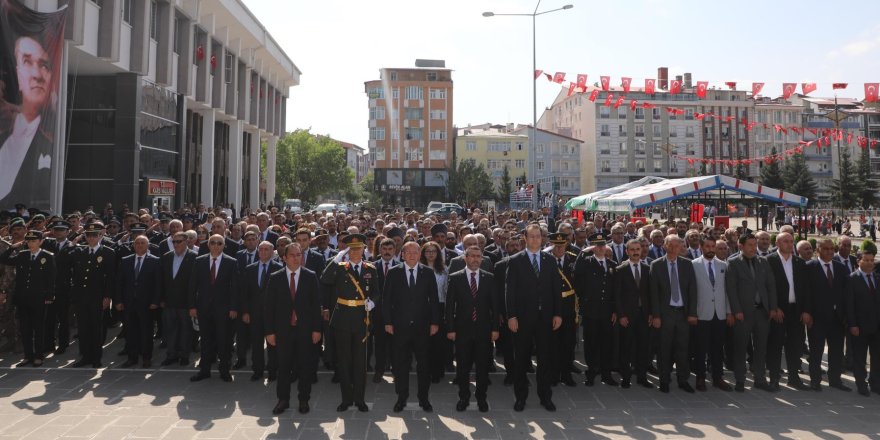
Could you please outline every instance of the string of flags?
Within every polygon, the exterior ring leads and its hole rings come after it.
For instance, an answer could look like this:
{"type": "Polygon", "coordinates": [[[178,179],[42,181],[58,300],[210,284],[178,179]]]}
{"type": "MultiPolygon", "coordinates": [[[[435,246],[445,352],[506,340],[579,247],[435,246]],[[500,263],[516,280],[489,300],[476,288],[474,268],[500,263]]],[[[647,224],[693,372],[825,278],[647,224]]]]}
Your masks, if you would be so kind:
{"type": "Polygon", "coordinates": [[[737,159],[713,159],[692,157],[688,156],[672,155],[672,159],[684,160],[690,165],[694,165],[698,163],[710,165],[720,164],[727,165],[731,167],[742,165],[748,166],[754,163],[763,162],[768,165],[776,162],[780,162],[793,155],[803,153],[804,149],[803,144],[797,147],[788,149],[776,154],[762,156],[758,157],[737,159]]]}
{"type": "MultiPolygon", "coordinates": [[[[568,83],[568,95],[570,96],[575,93],[586,93],[588,88],[587,84],[588,74],[577,74],[576,81],[568,83]]],[[[864,103],[880,102],[880,83],[864,83],[864,103]]],[[[563,72],[547,73],[542,70],[535,70],[534,80],[544,76],[548,81],[560,84],[565,83],[567,73],[563,72]]],[[[789,99],[797,90],[799,83],[782,83],[782,98],[789,99]]],[[[671,94],[678,94],[682,92],[683,81],[678,79],[669,79],[667,92],[671,94]]],[[[705,99],[709,85],[709,81],[696,81],[695,92],[698,98],[705,99]]],[[[645,78],[643,91],[648,94],[654,94],[658,89],[657,79],[645,78]]],[[[813,82],[800,83],[802,95],[808,95],[817,89],[817,84],[813,82]]],[[[610,91],[611,76],[600,76],[600,83],[601,91],[610,91]]],[[[757,96],[764,90],[765,82],[753,82],[751,86],[753,96],[757,96]]],[[[632,82],[632,77],[621,77],[621,83],[624,93],[629,93],[632,82]]],[[[831,87],[835,90],[846,89],[850,83],[833,83],[831,87]]],[[[738,83],[734,81],[725,81],[725,86],[732,90],[736,89],[738,83]]],[[[591,101],[594,101],[600,90],[595,88],[591,93],[591,101]]]]}

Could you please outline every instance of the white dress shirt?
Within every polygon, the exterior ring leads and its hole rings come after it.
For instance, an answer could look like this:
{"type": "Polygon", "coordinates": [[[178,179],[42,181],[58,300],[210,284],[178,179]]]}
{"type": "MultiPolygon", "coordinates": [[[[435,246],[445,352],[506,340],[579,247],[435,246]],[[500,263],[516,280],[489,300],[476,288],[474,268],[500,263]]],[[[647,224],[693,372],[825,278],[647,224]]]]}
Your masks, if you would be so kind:
{"type": "MultiPolygon", "coordinates": [[[[19,113],[15,119],[12,132],[0,148],[0,164],[3,164],[4,170],[15,170],[15,172],[8,172],[0,173],[0,199],[5,198],[11,191],[19,171],[23,164],[41,122],[40,115],[31,122],[27,122],[23,114],[19,113]]],[[[25,170],[27,174],[37,170],[25,170]]]]}
{"type": "Polygon", "coordinates": [[[793,304],[796,302],[796,298],[794,289],[793,268],[793,253],[787,260],[781,253],[779,254],[789,287],[788,298],[788,304],[793,304]]]}

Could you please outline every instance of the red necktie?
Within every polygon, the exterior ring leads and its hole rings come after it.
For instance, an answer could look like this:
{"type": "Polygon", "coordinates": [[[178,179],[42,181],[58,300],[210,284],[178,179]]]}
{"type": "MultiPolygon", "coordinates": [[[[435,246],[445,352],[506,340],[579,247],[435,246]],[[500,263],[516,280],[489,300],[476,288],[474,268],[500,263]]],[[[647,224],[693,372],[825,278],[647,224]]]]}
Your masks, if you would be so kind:
{"type": "Polygon", "coordinates": [[[296,326],[297,322],[297,317],[295,308],[296,290],[295,272],[291,272],[289,286],[290,284],[290,291],[293,308],[292,306],[292,313],[290,322],[291,326],[296,326]]]}
{"type": "Polygon", "coordinates": [[[211,275],[211,285],[215,284],[217,272],[216,269],[216,258],[212,258],[211,275]]]}
{"type": "Polygon", "coordinates": [[[383,272],[384,270],[383,276],[386,277],[387,277],[389,262],[385,261],[384,263],[383,261],[383,272]]]}
{"type": "Polygon", "coordinates": [[[825,264],[826,268],[826,273],[829,285],[829,286],[833,288],[833,279],[834,279],[832,270],[830,264],[827,263],[825,264]]]}
{"type": "Polygon", "coordinates": [[[476,323],[477,317],[476,305],[477,301],[477,293],[478,289],[476,279],[476,273],[472,271],[470,281],[470,288],[472,296],[473,309],[472,314],[472,321],[476,323]]]}

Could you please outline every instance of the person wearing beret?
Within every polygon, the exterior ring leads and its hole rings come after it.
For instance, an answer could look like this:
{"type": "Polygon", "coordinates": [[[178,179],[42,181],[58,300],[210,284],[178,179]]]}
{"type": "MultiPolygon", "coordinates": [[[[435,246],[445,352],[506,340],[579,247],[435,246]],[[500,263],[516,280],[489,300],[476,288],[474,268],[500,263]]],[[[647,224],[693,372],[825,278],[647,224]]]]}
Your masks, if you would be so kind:
{"type": "Polygon", "coordinates": [[[80,359],[72,365],[77,368],[90,365],[94,368],[100,368],[103,354],[104,330],[103,311],[108,310],[110,306],[110,301],[115,295],[115,278],[117,262],[116,252],[104,244],[104,225],[99,221],[94,221],[85,227],[85,245],[79,245],[71,254],[69,273],[70,295],[77,317],[78,340],[80,359]]]}
{"type": "Polygon", "coordinates": [[[614,307],[612,279],[617,262],[606,257],[608,248],[606,246],[607,235],[596,232],[588,238],[592,248],[592,256],[586,250],[580,254],[575,265],[574,282],[582,311],[583,320],[584,356],[588,368],[585,380],[586,386],[593,386],[596,376],[600,375],[602,383],[615,387],[619,383],[611,376],[613,344],[613,327],[618,319],[614,307]]]}
{"type": "Polygon", "coordinates": [[[354,404],[360,412],[366,412],[368,408],[365,402],[366,366],[366,345],[371,321],[370,314],[374,306],[374,302],[381,294],[378,274],[375,265],[363,260],[363,252],[367,238],[361,234],[352,234],[341,238],[348,250],[348,260],[344,262],[331,262],[321,275],[321,281],[329,291],[323,309],[333,309],[330,326],[334,336],[336,374],[340,384],[342,400],[336,411],[345,411],[354,404]]]}
{"type": "Polygon", "coordinates": [[[56,274],[55,258],[53,254],[40,248],[44,237],[39,231],[32,230],[25,234],[25,241],[10,247],[0,255],[0,264],[16,267],[14,299],[24,355],[24,360],[16,366],[21,367],[31,364],[37,367],[42,366],[44,349],[45,314],[46,306],[54,301],[56,274]]]}

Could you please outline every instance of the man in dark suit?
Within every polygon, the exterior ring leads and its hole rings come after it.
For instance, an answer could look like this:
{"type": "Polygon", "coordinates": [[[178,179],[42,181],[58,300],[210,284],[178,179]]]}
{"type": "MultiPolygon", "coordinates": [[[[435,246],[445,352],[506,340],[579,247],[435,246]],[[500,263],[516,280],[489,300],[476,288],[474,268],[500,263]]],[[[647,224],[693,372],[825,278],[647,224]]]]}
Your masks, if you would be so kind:
{"type": "Polygon", "coordinates": [[[36,367],[43,365],[45,318],[46,307],[54,301],[56,274],[55,258],[53,254],[40,248],[44,237],[40,232],[31,230],[25,236],[25,240],[7,248],[0,257],[0,264],[16,267],[16,274],[13,298],[24,355],[24,360],[16,366],[21,367],[32,364],[36,367]]]}
{"type": "Polygon", "coordinates": [[[417,363],[418,389],[419,405],[427,412],[431,412],[433,408],[429,400],[430,374],[428,363],[428,341],[439,329],[440,314],[437,284],[433,269],[419,263],[420,247],[415,241],[403,244],[402,251],[404,263],[390,269],[383,290],[383,316],[386,332],[394,336],[394,361],[393,368],[397,398],[393,410],[398,413],[404,409],[409,393],[409,375],[411,364],[411,357],[414,352],[417,363]]]}
{"type": "Polygon", "coordinates": [[[513,334],[505,323],[507,322],[506,303],[506,278],[507,268],[511,257],[521,251],[523,247],[523,241],[520,235],[516,234],[509,237],[505,245],[507,256],[501,259],[495,266],[493,274],[494,274],[496,289],[496,297],[499,307],[498,316],[501,324],[499,340],[496,343],[496,347],[500,349],[506,374],[503,383],[506,385],[513,385],[515,380],[515,372],[514,347],[513,334]]]}
{"type": "Polygon", "coordinates": [[[786,365],[788,370],[788,385],[799,390],[806,390],[810,388],[800,379],[799,372],[805,337],[804,326],[811,322],[806,270],[806,262],[795,254],[793,235],[787,232],[781,232],[776,239],[777,250],[768,256],[767,260],[773,272],[776,285],[777,305],[782,316],[782,323],[774,321],[770,323],[770,332],[767,350],[767,361],[772,389],[778,389],[782,370],[781,365],[783,348],[785,352],[786,365]]]}
{"type": "Polygon", "coordinates": [[[575,265],[578,254],[566,251],[569,244],[568,234],[561,232],[549,233],[549,240],[553,245],[550,253],[556,261],[558,269],[562,278],[561,288],[562,308],[562,324],[560,328],[555,334],[553,350],[553,374],[552,379],[554,383],[561,382],[570,387],[578,385],[571,376],[577,338],[577,331],[580,318],[574,281],[575,265]]]}
{"type": "Polygon", "coordinates": [[[168,233],[167,237],[163,238],[158,244],[159,247],[157,256],[162,256],[174,249],[173,242],[173,237],[179,232],[184,231],[184,229],[182,221],[178,219],[173,219],[168,222],[168,233]]]}
{"type": "MultiPolygon", "coordinates": [[[[250,349],[250,345],[253,338],[249,331],[251,326],[243,322],[243,316],[240,315],[234,322],[234,335],[237,361],[232,368],[236,370],[243,368],[246,364],[247,353],[250,349]]],[[[258,234],[252,230],[244,234],[243,239],[244,247],[237,252],[235,256],[238,264],[238,272],[243,275],[246,268],[250,265],[259,260],[257,252],[257,247],[261,240],[258,239],[258,234]]],[[[263,334],[258,335],[261,345],[263,340],[263,334]]],[[[243,287],[241,291],[243,295],[245,291],[243,287]]]]}
{"type": "Polygon", "coordinates": [[[298,378],[298,390],[299,412],[303,414],[308,413],[312,381],[308,379],[314,376],[315,363],[313,359],[315,351],[313,346],[319,342],[321,337],[321,310],[322,296],[320,284],[315,273],[301,266],[302,258],[302,250],[296,242],[284,247],[283,256],[286,267],[270,275],[265,306],[266,340],[267,344],[276,348],[278,359],[278,380],[276,390],[278,402],[273,409],[273,414],[280,414],[289,407],[290,394],[291,372],[295,372],[298,378]]]}
{"type": "MultiPolygon", "coordinates": [[[[375,360],[374,366],[373,383],[380,383],[387,367],[391,365],[392,337],[384,331],[383,299],[380,295],[378,300],[374,299],[375,307],[372,315],[373,331],[369,332],[373,344],[368,346],[367,360],[371,357],[371,346],[373,356],[375,360]]],[[[400,263],[395,257],[395,245],[393,239],[385,238],[380,243],[380,254],[374,262],[377,273],[377,286],[381,291],[384,287],[389,270],[400,263]]]]}
{"type": "Polygon", "coordinates": [[[651,244],[649,248],[648,255],[652,260],[656,260],[666,255],[666,251],[663,246],[664,240],[664,235],[663,231],[655,229],[651,232],[650,237],[651,244]]]}
{"type": "Polygon", "coordinates": [[[859,259],[854,255],[852,255],[852,243],[850,238],[846,236],[843,236],[838,239],[837,246],[837,251],[834,256],[833,259],[845,265],[849,273],[855,272],[859,267],[859,259]]]}
{"type": "Polygon", "coordinates": [[[631,385],[631,376],[634,369],[637,377],[637,383],[646,388],[654,388],[647,378],[647,370],[651,360],[650,327],[651,308],[650,297],[650,266],[641,262],[642,244],[634,239],[626,243],[626,253],[629,259],[619,265],[613,273],[613,285],[614,305],[620,327],[620,371],[622,379],[621,387],[628,389],[631,385]]]}
{"type": "Polygon", "coordinates": [[[849,272],[844,264],[834,260],[834,242],[829,238],[820,238],[817,243],[819,258],[806,263],[809,312],[812,318],[812,325],[808,327],[810,358],[809,368],[812,388],[817,391],[821,390],[822,367],[821,363],[827,342],[828,350],[828,382],[831,387],[844,391],[852,390],[841,382],[845,325],[845,305],[844,298],[848,282],[849,272]]]}
{"type": "Polygon", "coordinates": [[[201,358],[199,363],[200,371],[189,379],[194,382],[210,378],[211,364],[219,357],[219,368],[221,380],[231,382],[230,366],[231,348],[228,333],[231,323],[238,315],[239,285],[237,263],[234,258],[224,254],[224,236],[215,233],[206,240],[210,253],[196,258],[193,275],[190,280],[188,305],[191,318],[198,319],[201,339],[201,358]]]}
{"type": "Polygon", "coordinates": [[[178,362],[182,366],[188,365],[192,338],[192,319],[188,313],[189,288],[197,253],[187,248],[187,232],[179,231],[172,236],[172,250],[160,257],[160,283],[160,306],[163,310],[162,316],[164,321],[163,329],[167,346],[166,357],[161,366],[168,366],[178,362]]]}
{"type": "Polygon", "coordinates": [[[342,400],[336,411],[345,411],[353,404],[362,412],[366,412],[368,408],[365,401],[366,365],[366,346],[371,314],[375,304],[374,299],[378,299],[381,295],[376,268],[373,264],[362,260],[366,237],[361,234],[351,234],[341,239],[348,250],[348,261],[329,264],[321,276],[321,281],[331,293],[325,296],[330,299],[324,305],[325,309],[334,308],[330,324],[334,334],[334,340],[336,351],[336,371],[340,384],[342,400]]]}
{"type": "Polygon", "coordinates": [[[696,279],[693,267],[690,261],[678,254],[683,251],[684,240],[677,235],[668,235],[664,240],[665,256],[651,262],[650,277],[652,326],[660,331],[660,366],[659,371],[661,392],[668,393],[673,360],[675,361],[678,387],[687,393],[693,393],[694,389],[688,382],[690,361],[688,348],[690,328],[698,324],[696,279]]]}
{"type": "Polygon", "coordinates": [[[862,255],[858,262],[858,269],[850,275],[846,298],[847,324],[850,333],[853,337],[853,349],[854,371],[855,380],[859,394],[866,396],[871,396],[865,379],[869,377],[866,368],[867,355],[869,347],[872,355],[872,364],[870,374],[870,389],[876,393],[880,394],[880,373],[873,368],[873,357],[880,352],[880,298],[877,291],[878,279],[875,273],[875,260],[876,250],[871,248],[863,250],[862,255]]]}
{"type": "Polygon", "coordinates": [[[269,228],[271,221],[268,213],[263,212],[256,215],[256,223],[260,230],[260,232],[257,237],[260,242],[265,241],[269,241],[274,246],[279,236],[278,234],[271,230],[269,228]]]}
{"type": "Polygon", "coordinates": [[[553,257],[541,251],[543,238],[540,226],[536,224],[531,224],[526,227],[526,249],[510,258],[506,274],[506,299],[507,323],[510,330],[514,335],[515,353],[515,399],[514,410],[520,412],[524,410],[528,392],[527,369],[531,362],[532,348],[536,349],[538,365],[537,370],[537,391],[542,406],[549,411],[555,411],[556,407],[552,400],[551,342],[553,337],[553,332],[558,330],[562,323],[562,299],[560,295],[562,280],[553,257]]]}
{"type": "MultiPolygon", "coordinates": [[[[611,386],[619,385],[611,374],[612,363],[613,329],[617,316],[614,309],[612,284],[613,270],[618,265],[615,261],[605,258],[607,253],[606,238],[603,234],[594,234],[588,238],[592,248],[592,256],[583,251],[575,263],[574,282],[582,311],[583,321],[584,355],[588,368],[585,381],[586,386],[593,386],[596,375],[601,375],[601,382],[611,386]]],[[[623,228],[618,229],[622,234],[623,228]]]]}
{"type": "Polygon", "coordinates": [[[241,286],[240,290],[243,296],[241,300],[241,321],[247,328],[243,333],[247,334],[250,339],[249,344],[252,350],[251,355],[253,371],[250,381],[257,381],[262,379],[263,373],[267,366],[266,359],[266,352],[268,352],[268,370],[269,382],[277,379],[277,353],[273,345],[264,350],[264,339],[266,332],[266,321],[265,308],[268,282],[271,274],[283,269],[283,264],[273,260],[274,252],[274,245],[267,241],[259,243],[257,251],[257,260],[246,267],[241,273],[241,286]]]}
{"type": "MultiPolygon", "coordinates": [[[[448,271],[450,274],[464,269],[466,265],[464,253],[463,254],[446,261],[448,267],[448,271]]],[[[479,242],[476,235],[470,234],[465,236],[462,242],[463,246],[465,249],[472,246],[479,246],[479,242]]],[[[494,265],[489,257],[481,252],[483,255],[480,267],[481,269],[491,273],[494,269],[494,265]]]]}
{"type": "Polygon", "coordinates": [[[776,285],[773,272],[765,258],[757,255],[757,238],[751,234],[743,234],[738,241],[741,251],[739,255],[726,261],[728,265],[725,284],[731,312],[735,318],[734,337],[735,342],[734,355],[735,390],[743,393],[746,369],[747,346],[752,343],[751,370],[754,376],[754,388],[774,392],[766,380],[766,353],[771,319],[781,324],[782,320],[778,315],[776,285]]]}
{"type": "Polygon", "coordinates": [[[459,400],[456,406],[456,411],[464,411],[470,402],[469,376],[472,364],[476,364],[476,398],[480,412],[488,412],[488,404],[486,400],[489,379],[488,372],[491,352],[491,343],[499,337],[498,307],[493,274],[479,268],[484,258],[478,245],[465,248],[466,269],[449,274],[446,308],[447,337],[455,343],[455,352],[457,368],[456,380],[459,390],[459,400]]]}
{"type": "MultiPolygon", "coordinates": [[[[226,222],[221,218],[215,218],[211,224],[212,227],[210,231],[212,235],[219,235],[224,238],[223,254],[224,254],[235,259],[237,252],[241,249],[241,245],[226,236],[227,228],[226,222]]],[[[199,243],[199,248],[198,252],[199,256],[205,255],[210,252],[209,239],[199,243]]]]}
{"type": "Polygon", "coordinates": [[[153,344],[153,327],[152,310],[158,309],[160,301],[161,274],[159,257],[148,254],[149,242],[146,236],[141,235],[134,240],[133,245],[134,254],[128,256],[122,259],[118,267],[116,296],[114,303],[117,311],[124,312],[126,336],[125,351],[129,358],[121,365],[125,368],[136,365],[140,355],[143,368],[150,368],[151,364],[153,344]]]}
{"type": "MultiPolygon", "coordinates": [[[[311,231],[307,228],[300,228],[295,231],[293,238],[295,242],[299,244],[303,254],[301,265],[319,275],[322,274],[327,265],[323,254],[315,250],[310,248],[312,240],[311,231]]],[[[327,353],[328,364],[332,362],[332,335],[329,329],[330,311],[323,309],[322,314],[324,319],[322,325],[323,343],[327,345],[327,353]]],[[[317,373],[317,366],[320,362],[322,357],[321,355],[324,348],[321,343],[315,345],[316,356],[313,357],[316,364],[315,370],[317,373]]],[[[324,296],[324,303],[326,303],[328,293],[326,289],[322,289],[324,296]]],[[[313,380],[317,380],[316,376],[313,380]]],[[[275,243],[277,246],[277,239],[275,243]]]]}
{"type": "Polygon", "coordinates": [[[86,246],[79,246],[71,253],[70,280],[70,296],[75,309],[77,320],[78,342],[81,359],[72,365],[76,368],[91,365],[95,368],[101,368],[104,334],[103,311],[108,310],[110,306],[110,299],[114,296],[116,265],[116,252],[103,244],[104,225],[98,221],[87,224],[85,228],[86,246]]]}

